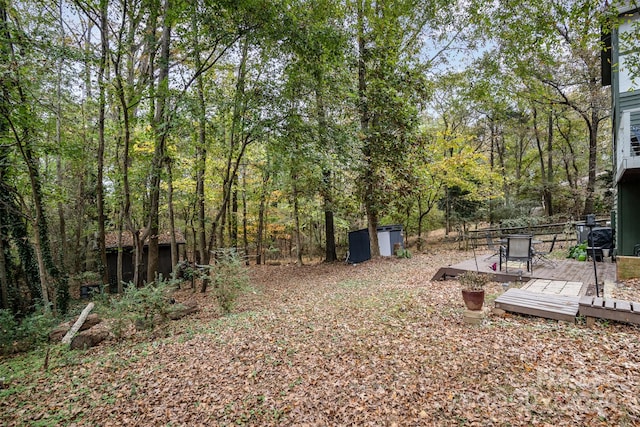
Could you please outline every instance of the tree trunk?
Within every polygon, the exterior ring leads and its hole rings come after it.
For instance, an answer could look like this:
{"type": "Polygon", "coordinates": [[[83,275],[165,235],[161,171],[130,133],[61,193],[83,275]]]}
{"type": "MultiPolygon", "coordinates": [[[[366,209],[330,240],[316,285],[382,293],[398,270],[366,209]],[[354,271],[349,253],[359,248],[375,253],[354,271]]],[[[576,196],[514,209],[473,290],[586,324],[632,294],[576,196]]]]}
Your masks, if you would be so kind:
{"type": "MultiPolygon", "coordinates": [[[[7,266],[4,246],[5,242],[3,218],[2,214],[0,212],[0,298],[1,296],[0,304],[1,302],[0,308],[5,309],[9,309],[9,287],[8,283],[7,266]]],[[[2,180],[0,177],[0,181],[2,180]]]]}
{"type": "Polygon", "coordinates": [[[166,160],[167,169],[168,199],[170,241],[171,245],[171,269],[175,274],[175,268],[179,261],[178,247],[176,239],[175,219],[173,199],[173,190],[172,167],[172,162],[170,158],[166,160]]]}
{"type": "Polygon", "coordinates": [[[242,173],[242,204],[243,208],[242,215],[243,213],[242,222],[242,227],[243,247],[246,265],[249,265],[249,252],[248,233],[247,229],[248,223],[247,200],[246,193],[247,186],[246,179],[246,172],[243,166],[242,173]]]}
{"type": "Polygon", "coordinates": [[[298,200],[297,177],[295,176],[291,178],[293,178],[293,185],[292,192],[293,204],[294,212],[293,210],[294,218],[295,233],[296,249],[296,261],[298,266],[303,266],[302,251],[302,241],[300,228],[299,209],[298,200]]]}
{"type": "Polygon", "coordinates": [[[263,177],[261,189],[259,208],[258,215],[258,221],[256,237],[256,265],[264,264],[263,253],[264,252],[263,247],[265,223],[265,214],[266,206],[267,190],[266,186],[269,180],[269,171],[263,171],[263,177]]]}
{"type": "MultiPolygon", "coordinates": [[[[57,204],[59,234],[58,255],[57,259],[60,265],[65,269],[68,267],[68,244],[66,234],[66,225],[64,209],[64,204],[60,198],[57,204]]],[[[62,94],[62,58],[57,59],[56,82],[56,98],[55,113],[56,117],[55,128],[55,141],[58,148],[62,147],[62,110],[61,106],[62,94]]],[[[62,153],[58,153],[56,161],[56,178],[57,184],[61,189],[64,176],[62,157],[62,153]]],[[[61,44],[64,42],[65,36],[62,7],[62,1],[58,5],[58,16],[60,28],[60,40],[61,44]]]]}
{"type": "Polygon", "coordinates": [[[324,213],[326,236],[325,258],[325,262],[333,262],[337,260],[336,243],[335,239],[334,222],[334,214],[332,210],[325,205],[325,209],[324,213]]]}
{"type": "Polygon", "coordinates": [[[553,186],[554,188],[553,180],[554,176],[553,169],[553,127],[554,121],[553,110],[549,111],[548,124],[547,151],[547,176],[546,180],[547,186],[545,189],[545,198],[548,217],[554,215],[553,201],[553,186]]]}
{"type": "Polygon", "coordinates": [[[544,152],[538,126],[538,113],[536,108],[533,109],[533,121],[535,138],[536,142],[536,146],[538,151],[538,158],[540,165],[540,173],[543,189],[543,199],[545,202],[545,212],[549,213],[548,212],[549,205],[548,207],[547,201],[549,198],[549,185],[547,181],[547,174],[545,168],[545,163],[544,152]]]}
{"type": "Polygon", "coordinates": [[[358,88],[360,127],[364,140],[363,152],[366,163],[363,182],[364,188],[364,203],[368,226],[371,256],[375,258],[380,255],[377,234],[378,216],[375,192],[376,180],[374,174],[375,165],[372,159],[373,150],[372,143],[373,145],[372,137],[369,133],[370,121],[370,116],[367,98],[367,86],[366,59],[365,61],[366,49],[364,15],[364,6],[362,1],[358,0],[357,5],[358,59],[358,88]]]}
{"type": "MultiPolygon", "coordinates": [[[[207,249],[206,234],[205,201],[205,176],[207,156],[206,133],[206,111],[203,76],[199,74],[196,79],[197,109],[197,140],[195,145],[196,157],[195,161],[196,177],[196,211],[197,215],[196,232],[196,244],[201,264],[209,264],[210,260],[210,255],[207,249]]],[[[196,69],[202,69],[202,63],[198,31],[194,31],[194,35],[195,39],[193,44],[196,69]]],[[[192,25],[195,30],[197,27],[197,1],[194,5],[194,11],[192,15],[192,25]]]]}
{"type": "MultiPolygon", "coordinates": [[[[159,263],[159,246],[158,242],[159,232],[159,219],[160,187],[162,179],[163,164],[166,157],[166,142],[168,134],[168,125],[167,101],[169,94],[169,63],[171,32],[169,9],[169,0],[165,0],[162,13],[163,25],[161,36],[161,44],[160,56],[158,60],[159,68],[157,92],[151,100],[154,105],[154,115],[152,119],[152,126],[155,136],[155,149],[152,161],[150,181],[150,198],[149,215],[147,225],[148,232],[147,277],[148,282],[155,281],[157,276],[159,263]]],[[[155,33],[153,18],[150,22],[151,27],[148,32],[155,33]]],[[[154,44],[150,41],[149,48],[155,48],[154,44]]],[[[154,92],[153,81],[151,81],[152,93],[154,92]]],[[[154,74],[150,74],[150,78],[155,78],[154,74]]]]}
{"type": "Polygon", "coordinates": [[[238,247],[238,207],[239,209],[238,200],[238,175],[234,174],[232,181],[232,188],[231,209],[229,221],[229,228],[230,246],[237,249],[238,247]]]}
{"type": "MultiPolygon", "coordinates": [[[[334,223],[333,204],[331,179],[332,175],[330,169],[326,168],[323,171],[323,179],[321,188],[324,210],[326,243],[325,248],[325,262],[332,262],[337,260],[334,223]]],[[[324,86],[323,80],[319,71],[316,75],[316,101],[318,124],[318,135],[320,148],[323,150],[329,150],[329,145],[327,136],[328,128],[323,94],[324,86]]]]}
{"type": "Polygon", "coordinates": [[[98,245],[100,260],[100,270],[103,284],[109,284],[105,238],[105,226],[106,220],[104,210],[104,192],[103,185],[105,138],[105,121],[106,99],[105,93],[106,89],[104,80],[107,69],[107,61],[109,46],[108,12],[108,0],[101,0],[100,5],[100,24],[101,46],[101,53],[98,72],[99,107],[98,128],[97,172],[96,183],[96,199],[98,218],[98,245]]]}
{"type": "Polygon", "coordinates": [[[590,117],[591,121],[589,122],[585,117],[589,131],[589,144],[588,177],[583,214],[584,217],[588,214],[594,213],[595,207],[595,187],[597,171],[597,136],[599,124],[599,120],[596,108],[592,108],[590,117]]]}

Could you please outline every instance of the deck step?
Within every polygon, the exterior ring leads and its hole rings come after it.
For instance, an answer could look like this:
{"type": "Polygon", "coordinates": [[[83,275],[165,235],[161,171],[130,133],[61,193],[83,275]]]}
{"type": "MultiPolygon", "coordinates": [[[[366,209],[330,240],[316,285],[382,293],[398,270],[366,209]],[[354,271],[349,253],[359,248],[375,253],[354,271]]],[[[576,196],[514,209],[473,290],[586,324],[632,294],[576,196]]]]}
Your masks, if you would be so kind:
{"type": "Polygon", "coordinates": [[[590,296],[583,296],[579,302],[579,314],[588,317],[605,319],[627,323],[640,324],[640,303],[609,298],[602,298],[590,296]]]}
{"type": "Polygon", "coordinates": [[[575,296],[553,295],[514,288],[508,290],[495,300],[495,307],[506,311],[571,322],[575,322],[575,319],[578,313],[579,297],[575,296]]]}

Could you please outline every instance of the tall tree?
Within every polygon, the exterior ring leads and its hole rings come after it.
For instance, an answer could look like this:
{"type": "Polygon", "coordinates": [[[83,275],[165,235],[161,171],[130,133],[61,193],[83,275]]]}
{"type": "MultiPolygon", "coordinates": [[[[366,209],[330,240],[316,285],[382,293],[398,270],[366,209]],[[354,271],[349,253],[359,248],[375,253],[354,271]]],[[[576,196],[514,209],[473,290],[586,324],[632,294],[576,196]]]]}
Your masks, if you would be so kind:
{"type": "Polygon", "coordinates": [[[600,85],[600,55],[601,47],[599,19],[602,12],[599,2],[594,0],[578,0],[567,2],[549,0],[536,3],[518,1],[499,6],[493,11],[495,34],[501,46],[500,54],[522,79],[534,79],[548,87],[550,96],[543,98],[547,103],[563,105],[575,111],[582,120],[586,130],[589,159],[583,214],[594,212],[595,191],[597,168],[599,134],[602,122],[609,116],[608,94],[600,85]],[[507,19],[517,13],[522,16],[518,21],[507,19]]]}

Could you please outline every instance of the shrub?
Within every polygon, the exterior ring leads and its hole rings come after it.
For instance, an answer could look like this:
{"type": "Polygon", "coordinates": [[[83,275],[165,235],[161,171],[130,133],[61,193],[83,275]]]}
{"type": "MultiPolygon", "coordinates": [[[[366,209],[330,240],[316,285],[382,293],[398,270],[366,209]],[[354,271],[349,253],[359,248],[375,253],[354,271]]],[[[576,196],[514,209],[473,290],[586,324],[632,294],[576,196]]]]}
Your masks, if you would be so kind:
{"type": "Polygon", "coordinates": [[[55,318],[49,314],[42,314],[42,310],[38,310],[34,313],[27,316],[21,319],[16,318],[9,310],[0,310],[0,351],[5,354],[21,351],[29,350],[47,341],[49,332],[55,322],[55,318]]]}
{"type": "Polygon", "coordinates": [[[412,258],[412,254],[410,250],[408,249],[401,248],[396,251],[396,256],[399,258],[404,258],[409,259],[407,258],[412,258]]]}
{"type": "Polygon", "coordinates": [[[249,280],[248,271],[242,258],[235,249],[221,249],[216,252],[215,264],[212,268],[213,282],[213,292],[223,313],[227,314],[231,312],[239,295],[243,292],[249,289],[249,280]]]}
{"type": "Polygon", "coordinates": [[[491,276],[472,271],[467,271],[458,275],[456,278],[459,282],[463,290],[482,290],[486,284],[490,281],[490,277],[491,276]]]}
{"type": "Polygon", "coordinates": [[[155,282],[138,288],[132,283],[127,284],[123,293],[119,298],[114,298],[110,299],[111,315],[116,319],[113,328],[113,332],[117,337],[121,335],[125,327],[132,323],[139,329],[153,329],[156,323],[165,321],[170,310],[172,301],[170,294],[176,286],[172,280],[165,280],[161,277],[155,282]]]}
{"type": "Polygon", "coordinates": [[[586,260],[587,256],[587,244],[588,243],[585,242],[578,244],[570,248],[569,247],[569,252],[567,258],[571,258],[582,261],[586,260]]]}

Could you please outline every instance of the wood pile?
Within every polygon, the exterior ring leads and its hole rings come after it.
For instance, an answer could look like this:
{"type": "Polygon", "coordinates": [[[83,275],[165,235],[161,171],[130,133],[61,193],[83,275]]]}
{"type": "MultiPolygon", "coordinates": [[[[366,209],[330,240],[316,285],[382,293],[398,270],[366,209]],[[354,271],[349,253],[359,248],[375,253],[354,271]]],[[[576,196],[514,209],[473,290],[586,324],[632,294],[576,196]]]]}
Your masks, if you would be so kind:
{"type": "MultiPolygon", "coordinates": [[[[57,342],[61,341],[66,344],[69,344],[71,349],[83,349],[93,347],[105,340],[111,335],[111,331],[108,325],[95,313],[91,314],[89,313],[93,308],[93,303],[90,302],[79,317],[73,321],[66,322],[59,325],[50,332],[49,336],[50,342],[57,342]]],[[[196,312],[200,309],[195,301],[189,301],[184,303],[175,304],[167,315],[170,320],[177,320],[196,312]]]]}

